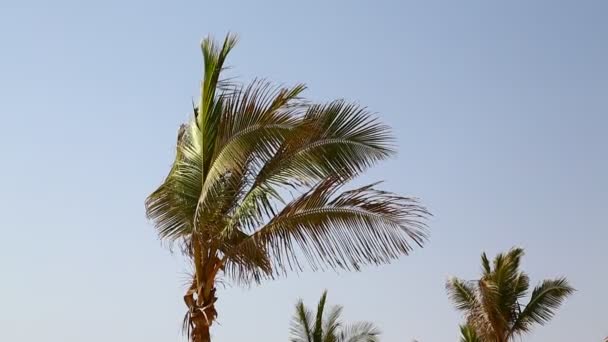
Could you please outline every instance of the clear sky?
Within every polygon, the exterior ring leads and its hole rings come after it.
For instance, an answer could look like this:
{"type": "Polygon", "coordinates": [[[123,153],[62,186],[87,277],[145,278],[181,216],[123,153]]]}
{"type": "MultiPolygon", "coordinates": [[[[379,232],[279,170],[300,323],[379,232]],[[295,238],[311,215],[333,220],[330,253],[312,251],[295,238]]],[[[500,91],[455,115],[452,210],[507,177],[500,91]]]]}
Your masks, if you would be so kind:
{"type": "Polygon", "coordinates": [[[384,330],[384,341],[456,342],[460,317],[448,301],[443,285],[449,274],[471,279],[479,275],[479,254],[484,250],[492,255],[516,245],[527,248],[523,266],[534,282],[565,274],[578,290],[548,326],[536,329],[525,341],[597,341],[608,334],[608,247],[608,1],[214,1],[0,1],[0,186],[1,239],[0,258],[0,340],[70,342],[142,341],[161,342],[181,340],[179,329],[185,308],[181,299],[185,282],[183,260],[162,248],[144,212],[143,199],[161,182],[171,163],[178,125],[187,118],[201,78],[200,39],[209,33],[221,37],[229,30],[240,34],[242,40],[228,62],[244,81],[260,75],[284,83],[306,82],[310,99],[325,100],[343,97],[366,105],[394,128],[399,140],[399,156],[366,174],[364,181],[386,179],[385,188],[420,197],[433,213],[431,240],[426,247],[390,265],[352,274],[304,273],[249,289],[229,287],[219,292],[219,324],[212,330],[217,341],[286,341],[294,303],[299,296],[312,304],[327,287],[330,302],[345,305],[345,319],[374,321],[384,330]]]}

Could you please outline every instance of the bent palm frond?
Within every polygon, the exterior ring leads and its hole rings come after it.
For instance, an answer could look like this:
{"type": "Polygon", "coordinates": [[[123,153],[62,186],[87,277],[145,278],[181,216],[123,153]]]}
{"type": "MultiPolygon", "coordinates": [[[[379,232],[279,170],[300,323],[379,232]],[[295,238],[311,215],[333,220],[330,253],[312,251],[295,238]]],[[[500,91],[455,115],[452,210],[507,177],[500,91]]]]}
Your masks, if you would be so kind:
{"type": "Polygon", "coordinates": [[[283,272],[289,269],[300,269],[303,258],[312,269],[329,267],[335,269],[358,269],[361,265],[386,263],[402,254],[408,254],[411,248],[410,240],[420,245],[426,237],[426,227],[422,220],[428,213],[416,200],[377,190],[370,186],[363,187],[334,196],[344,184],[345,180],[335,177],[320,182],[311,190],[288,204],[265,225],[234,249],[246,254],[261,250],[265,250],[279,271],[283,272]]]}
{"type": "Polygon", "coordinates": [[[554,315],[556,310],[562,305],[563,301],[575,291],[573,287],[568,282],[566,278],[559,278],[554,280],[546,280],[534,289],[529,302],[520,314],[514,324],[512,334],[516,334],[526,332],[530,330],[533,324],[543,325],[549,322],[554,315]]]}

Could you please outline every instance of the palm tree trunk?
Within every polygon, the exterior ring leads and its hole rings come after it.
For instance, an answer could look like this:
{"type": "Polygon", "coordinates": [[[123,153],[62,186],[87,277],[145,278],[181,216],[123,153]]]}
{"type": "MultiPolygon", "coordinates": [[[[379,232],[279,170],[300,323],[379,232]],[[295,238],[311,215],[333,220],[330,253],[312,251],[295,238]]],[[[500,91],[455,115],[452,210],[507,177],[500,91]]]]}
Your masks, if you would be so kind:
{"type": "Polygon", "coordinates": [[[216,297],[215,278],[221,267],[222,263],[215,254],[215,251],[203,252],[200,244],[198,244],[198,239],[193,239],[195,271],[195,276],[189,289],[184,298],[189,310],[190,338],[192,342],[210,342],[210,329],[217,316],[217,312],[215,308],[216,297]]]}
{"type": "Polygon", "coordinates": [[[204,291],[199,291],[201,297],[197,296],[199,300],[194,300],[194,299],[191,289],[185,297],[187,305],[189,306],[190,316],[190,325],[192,328],[190,338],[192,342],[210,342],[210,329],[217,316],[217,312],[214,305],[217,300],[215,296],[215,287],[209,292],[208,296],[204,296],[204,291]]]}
{"type": "Polygon", "coordinates": [[[192,342],[209,342],[211,341],[210,334],[210,327],[209,325],[201,324],[195,324],[195,328],[193,329],[191,338],[192,342]]]}

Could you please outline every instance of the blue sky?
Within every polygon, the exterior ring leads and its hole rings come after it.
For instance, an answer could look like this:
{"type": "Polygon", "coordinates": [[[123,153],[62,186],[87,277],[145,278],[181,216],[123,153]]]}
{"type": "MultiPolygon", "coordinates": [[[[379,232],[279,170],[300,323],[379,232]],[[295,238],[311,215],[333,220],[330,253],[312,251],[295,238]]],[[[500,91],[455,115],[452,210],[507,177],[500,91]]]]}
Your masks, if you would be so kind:
{"type": "Polygon", "coordinates": [[[283,83],[306,82],[309,98],[320,101],[343,97],[366,105],[394,128],[399,142],[399,156],[369,172],[363,180],[385,179],[385,188],[420,197],[433,213],[431,240],[426,247],[390,265],[357,273],[304,273],[248,289],[229,287],[219,292],[219,323],[213,330],[216,341],[286,341],[293,305],[299,296],[311,304],[327,287],[330,302],[345,305],[345,319],[375,321],[384,331],[384,341],[456,342],[460,317],[445,296],[444,283],[449,274],[471,279],[478,275],[480,252],[496,253],[517,245],[527,248],[523,266],[534,281],[565,274],[578,290],[548,326],[536,329],[526,341],[597,341],[608,334],[607,220],[608,168],[608,2],[602,1],[275,1],[42,1],[1,1],[0,6],[0,145],[1,167],[0,332],[1,341],[137,341],[160,342],[180,340],[179,327],[185,309],[181,300],[185,278],[183,260],[162,248],[144,214],[143,198],[159,184],[171,163],[177,126],[188,117],[201,75],[200,39],[209,33],[219,37],[231,30],[242,38],[228,62],[245,82],[259,75],[283,83]]]}

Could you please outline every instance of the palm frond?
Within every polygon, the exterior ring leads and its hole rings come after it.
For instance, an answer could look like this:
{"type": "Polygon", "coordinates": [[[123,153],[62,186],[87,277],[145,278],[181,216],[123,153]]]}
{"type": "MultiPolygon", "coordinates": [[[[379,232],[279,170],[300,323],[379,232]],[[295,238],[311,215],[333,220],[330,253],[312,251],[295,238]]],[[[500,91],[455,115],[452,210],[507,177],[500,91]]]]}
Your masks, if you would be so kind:
{"type": "Polygon", "coordinates": [[[186,236],[194,230],[194,218],[202,185],[202,180],[201,166],[202,160],[197,150],[197,129],[191,125],[181,125],[178,136],[175,161],[163,184],[146,199],[145,205],[148,218],[153,221],[160,238],[171,242],[186,236]]]}
{"type": "Polygon", "coordinates": [[[313,342],[313,334],[311,329],[314,323],[313,318],[313,313],[306,308],[302,300],[299,300],[296,306],[296,312],[292,320],[290,330],[290,342],[313,342]]]}
{"type": "Polygon", "coordinates": [[[338,342],[378,342],[381,332],[373,323],[369,322],[359,322],[353,324],[347,325],[343,328],[338,338],[338,342]]]}
{"type": "Polygon", "coordinates": [[[477,309],[480,305],[476,296],[475,289],[472,284],[466,282],[455,277],[449,279],[446,283],[446,289],[448,293],[449,298],[454,304],[457,309],[463,311],[468,311],[477,309]]]}
{"type": "Polygon", "coordinates": [[[332,307],[330,311],[326,316],[327,317],[324,321],[323,326],[323,335],[322,342],[337,342],[338,334],[341,328],[342,328],[342,324],[340,320],[343,308],[337,305],[332,307]]]}
{"type": "Polygon", "coordinates": [[[566,278],[559,278],[552,280],[545,280],[538,286],[534,288],[529,302],[519,316],[513,326],[512,333],[521,333],[529,331],[533,324],[544,325],[554,316],[555,312],[562,304],[566,298],[576,291],[568,282],[566,278]]]}
{"type": "Polygon", "coordinates": [[[327,290],[325,290],[322,295],[317,306],[317,309],[313,331],[313,341],[322,341],[323,335],[323,322],[324,324],[323,318],[327,297],[327,290]]]}
{"type": "Polygon", "coordinates": [[[461,325],[460,328],[461,336],[460,341],[463,342],[481,342],[481,339],[478,337],[476,332],[472,326],[468,325],[461,325]]]}
{"type": "MultiPolygon", "coordinates": [[[[302,84],[291,88],[277,88],[264,81],[254,81],[248,86],[235,91],[224,99],[225,106],[220,123],[216,147],[212,159],[210,169],[201,192],[202,215],[208,220],[212,217],[234,217],[235,223],[242,223],[243,216],[239,211],[236,215],[232,212],[239,210],[241,201],[252,184],[254,175],[274,154],[298,121],[297,112],[301,107],[298,96],[305,88],[302,84]],[[218,201],[226,204],[218,206],[218,201]]],[[[260,218],[254,212],[247,212],[248,220],[255,222],[260,218]]],[[[229,224],[227,228],[233,228],[235,224],[229,224]]]]}
{"type": "Polygon", "coordinates": [[[164,183],[146,199],[146,211],[148,216],[154,223],[161,239],[166,239],[172,242],[193,232],[198,227],[196,216],[199,199],[216,137],[222,108],[221,99],[216,99],[215,94],[226,57],[236,43],[236,35],[227,35],[221,48],[213,39],[207,38],[202,43],[202,50],[204,57],[204,73],[199,104],[195,109],[195,116],[189,124],[181,126],[178,135],[177,151],[175,161],[164,183]]]}
{"type": "Polygon", "coordinates": [[[351,178],[377,162],[388,157],[394,153],[391,144],[393,139],[387,126],[380,123],[368,112],[359,106],[341,101],[335,101],[325,105],[315,105],[309,106],[303,118],[297,127],[292,130],[288,138],[269,162],[265,164],[255,181],[256,186],[272,184],[277,185],[290,186],[313,183],[330,176],[340,175],[344,178],[351,178]]]}
{"type": "Polygon", "coordinates": [[[520,311],[518,301],[520,299],[526,295],[529,287],[529,279],[527,275],[520,271],[520,261],[525,252],[520,248],[513,248],[505,254],[499,254],[494,261],[494,270],[490,275],[484,276],[484,280],[488,284],[488,288],[492,293],[487,293],[487,295],[492,297],[493,308],[496,312],[496,318],[502,318],[502,325],[507,326],[514,322],[520,311]]]}
{"type": "Polygon", "coordinates": [[[377,190],[370,186],[363,187],[334,196],[345,182],[342,178],[332,177],[320,182],[307,193],[287,204],[283,210],[237,248],[244,250],[259,249],[266,251],[279,271],[284,272],[289,269],[300,269],[300,259],[302,255],[313,269],[329,267],[335,269],[359,269],[360,265],[386,263],[403,254],[407,254],[412,250],[411,242],[421,245],[427,237],[424,220],[429,214],[416,200],[377,190]]]}
{"type": "Polygon", "coordinates": [[[247,249],[249,250],[234,248],[251,236],[234,228],[230,233],[230,237],[226,237],[222,239],[222,244],[218,249],[223,253],[225,257],[223,270],[225,275],[237,285],[246,285],[254,283],[260,283],[263,279],[272,278],[273,276],[271,261],[265,251],[260,249],[247,249]]]}
{"type": "Polygon", "coordinates": [[[203,162],[202,166],[203,178],[203,182],[208,172],[217,139],[216,140],[222,112],[222,97],[217,97],[216,94],[220,80],[220,75],[224,67],[224,63],[228,54],[236,44],[237,40],[236,35],[228,34],[220,48],[217,42],[210,38],[204,39],[201,45],[204,58],[204,71],[199,104],[197,108],[196,125],[201,133],[201,143],[203,155],[203,162]]]}
{"type": "Polygon", "coordinates": [[[485,252],[483,252],[481,257],[482,265],[482,272],[484,276],[487,275],[488,275],[492,272],[489,259],[488,258],[485,252]]]}

